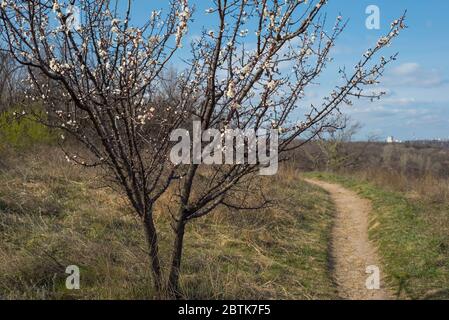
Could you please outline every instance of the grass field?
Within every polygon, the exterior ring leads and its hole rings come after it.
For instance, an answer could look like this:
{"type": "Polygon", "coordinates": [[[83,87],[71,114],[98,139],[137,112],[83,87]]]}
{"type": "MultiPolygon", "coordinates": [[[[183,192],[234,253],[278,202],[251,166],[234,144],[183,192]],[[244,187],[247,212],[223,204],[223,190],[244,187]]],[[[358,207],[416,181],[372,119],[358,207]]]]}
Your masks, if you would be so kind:
{"type": "MultiPolygon", "coordinates": [[[[0,159],[0,299],[154,299],[144,236],[140,221],[135,218],[122,195],[103,184],[98,172],[82,169],[67,163],[59,150],[51,146],[41,146],[29,151],[6,150],[0,159]],[[81,268],[81,290],[67,290],[65,267],[74,264],[81,268]]],[[[188,226],[181,280],[182,291],[186,299],[338,299],[329,264],[330,237],[334,208],[327,193],[301,181],[301,175],[295,170],[283,168],[278,176],[259,180],[260,187],[275,200],[275,207],[257,211],[235,212],[222,208],[188,226]]],[[[373,209],[370,226],[370,237],[378,247],[389,284],[401,299],[449,298],[449,213],[445,183],[434,183],[427,178],[427,184],[377,175],[343,174],[314,173],[307,176],[341,184],[372,201],[373,209]]],[[[168,262],[172,239],[167,208],[170,204],[170,195],[166,195],[156,206],[156,219],[160,234],[162,262],[168,262]]]]}
{"type": "MultiPolygon", "coordinates": [[[[95,172],[84,171],[67,163],[57,149],[43,147],[28,153],[4,155],[0,163],[0,298],[12,299],[152,299],[153,295],[143,232],[139,221],[133,217],[128,206],[120,194],[109,188],[102,187],[95,172]],[[69,291],[65,287],[65,267],[74,264],[81,269],[81,289],[69,291]]],[[[210,216],[197,221],[188,228],[181,280],[182,290],[186,298],[243,299],[327,299],[338,298],[330,275],[328,247],[333,208],[327,193],[301,182],[295,172],[284,172],[279,177],[261,181],[262,188],[268,188],[278,204],[274,207],[258,212],[232,212],[226,209],[219,209],[210,216]]],[[[162,214],[165,198],[157,207],[157,222],[160,232],[163,261],[167,261],[171,239],[167,214],[162,214]]]]}
{"type": "Polygon", "coordinates": [[[449,245],[449,206],[448,202],[435,201],[428,197],[410,193],[394,191],[385,184],[381,187],[375,183],[349,176],[340,176],[329,174],[318,173],[310,175],[316,178],[338,183],[356,191],[362,196],[371,200],[373,205],[373,210],[370,231],[370,237],[378,246],[390,284],[396,289],[399,298],[426,299],[449,299],[449,245]]]}

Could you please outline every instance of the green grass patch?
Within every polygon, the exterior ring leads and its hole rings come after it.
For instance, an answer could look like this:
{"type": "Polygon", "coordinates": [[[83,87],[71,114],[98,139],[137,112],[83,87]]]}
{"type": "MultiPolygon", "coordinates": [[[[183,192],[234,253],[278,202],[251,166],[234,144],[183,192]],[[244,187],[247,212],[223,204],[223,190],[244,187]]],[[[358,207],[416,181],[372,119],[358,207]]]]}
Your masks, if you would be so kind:
{"type": "Polygon", "coordinates": [[[21,111],[15,109],[0,113],[0,150],[9,147],[11,147],[17,150],[23,150],[28,148],[37,144],[54,144],[57,140],[56,130],[51,129],[40,122],[37,121],[38,118],[42,119],[46,119],[45,113],[36,106],[33,111],[34,115],[19,116],[21,111]]]}

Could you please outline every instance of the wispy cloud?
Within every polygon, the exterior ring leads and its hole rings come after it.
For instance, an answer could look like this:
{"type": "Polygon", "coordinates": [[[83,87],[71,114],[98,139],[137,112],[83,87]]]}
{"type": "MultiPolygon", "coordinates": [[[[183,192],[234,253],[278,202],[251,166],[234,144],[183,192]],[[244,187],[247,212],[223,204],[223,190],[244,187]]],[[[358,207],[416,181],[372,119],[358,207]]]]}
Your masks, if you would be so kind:
{"type": "Polygon", "coordinates": [[[439,86],[448,82],[437,70],[433,69],[429,70],[423,67],[419,63],[413,62],[407,62],[409,63],[404,63],[393,69],[386,76],[383,83],[389,86],[406,86],[421,87],[423,88],[439,86]]]}

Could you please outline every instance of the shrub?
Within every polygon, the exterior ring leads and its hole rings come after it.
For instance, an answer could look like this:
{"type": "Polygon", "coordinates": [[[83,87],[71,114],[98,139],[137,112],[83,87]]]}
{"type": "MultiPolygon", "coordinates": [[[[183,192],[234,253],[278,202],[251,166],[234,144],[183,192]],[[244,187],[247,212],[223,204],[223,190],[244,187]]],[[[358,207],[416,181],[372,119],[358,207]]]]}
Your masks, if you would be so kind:
{"type": "Polygon", "coordinates": [[[11,147],[15,149],[26,149],[34,145],[41,144],[55,144],[57,139],[57,134],[56,130],[52,129],[37,121],[38,118],[45,119],[45,113],[39,107],[35,107],[33,113],[35,115],[29,115],[21,117],[16,117],[17,110],[14,109],[6,111],[0,114],[0,150],[6,147],[11,147]]]}

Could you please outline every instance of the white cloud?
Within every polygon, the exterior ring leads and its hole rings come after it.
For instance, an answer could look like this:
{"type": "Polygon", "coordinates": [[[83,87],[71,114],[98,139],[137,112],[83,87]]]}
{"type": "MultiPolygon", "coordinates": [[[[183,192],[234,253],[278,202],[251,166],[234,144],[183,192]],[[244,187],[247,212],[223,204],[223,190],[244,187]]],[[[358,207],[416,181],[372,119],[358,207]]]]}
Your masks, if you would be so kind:
{"type": "Polygon", "coordinates": [[[417,63],[405,63],[397,67],[392,70],[392,74],[396,76],[408,76],[413,75],[420,70],[420,65],[417,63]]]}
{"type": "Polygon", "coordinates": [[[425,87],[423,88],[439,86],[445,83],[446,81],[437,70],[433,69],[432,70],[428,70],[424,68],[419,64],[414,62],[411,62],[402,64],[395,68],[390,72],[386,76],[383,83],[389,86],[402,86],[425,87]]]}
{"type": "Polygon", "coordinates": [[[406,106],[412,104],[416,102],[416,99],[413,97],[402,97],[398,98],[393,98],[383,99],[382,101],[387,104],[391,105],[395,105],[406,106]]]}

